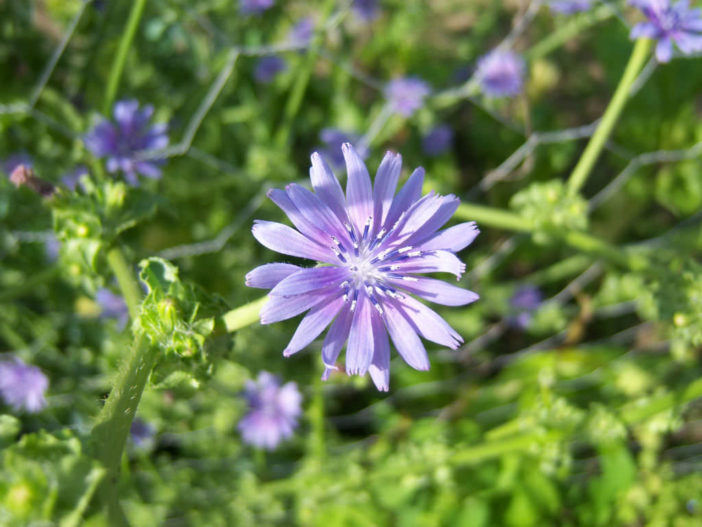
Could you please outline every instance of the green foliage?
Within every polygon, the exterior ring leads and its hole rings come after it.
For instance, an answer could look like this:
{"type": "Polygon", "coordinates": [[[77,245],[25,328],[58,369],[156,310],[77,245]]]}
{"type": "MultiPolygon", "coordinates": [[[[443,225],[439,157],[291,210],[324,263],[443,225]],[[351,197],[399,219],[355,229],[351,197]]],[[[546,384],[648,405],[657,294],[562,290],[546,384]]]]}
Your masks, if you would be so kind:
{"type": "Polygon", "coordinates": [[[78,527],[104,472],[97,462],[83,455],[80,440],[66,430],[54,436],[43,431],[36,434],[25,435],[14,445],[3,450],[0,460],[0,524],[22,527],[53,521],[60,527],[78,527]]]}
{"type": "Polygon", "coordinates": [[[545,243],[552,242],[564,230],[573,230],[582,231],[586,230],[588,225],[587,212],[587,202],[578,194],[573,195],[569,194],[562,180],[550,180],[552,181],[535,183],[513,195],[509,205],[517,211],[524,220],[534,227],[534,240],[538,243],[545,243]]]}
{"type": "Polygon", "coordinates": [[[155,367],[152,379],[158,387],[166,389],[182,384],[189,383],[194,387],[208,374],[211,366],[205,348],[205,340],[214,330],[214,319],[210,317],[204,318],[200,317],[201,306],[193,286],[181,282],[178,276],[178,269],[167,261],[159,258],[151,258],[140,263],[140,279],[146,285],[148,292],[142,304],[139,316],[135,323],[134,331],[146,335],[152,346],[158,349],[158,361],[155,367]]]}

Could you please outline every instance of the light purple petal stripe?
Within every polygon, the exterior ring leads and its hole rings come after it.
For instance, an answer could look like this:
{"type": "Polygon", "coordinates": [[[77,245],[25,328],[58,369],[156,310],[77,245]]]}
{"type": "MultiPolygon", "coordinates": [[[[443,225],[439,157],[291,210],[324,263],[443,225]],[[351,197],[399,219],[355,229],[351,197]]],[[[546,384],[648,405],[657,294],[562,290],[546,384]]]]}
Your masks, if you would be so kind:
{"type": "Polygon", "coordinates": [[[270,249],[279,253],[288,255],[331,263],[335,263],[337,259],[333,252],[328,247],[324,247],[312,241],[297,231],[290,227],[279,223],[260,220],[256,220],[252,229],[253,235],[261,244],[270,249]]]}
{"type": "Polygon", "coordinates": [[[400,312],[395,309],[390,303],[385,303],[385,324],[392,340],[399,353],[406,362],[413,368],[419,370],[429,370],[430,366],[426,351],[421,341],[410,324],[400,312]]]}
{"type": "Polygon", "coordinates": [[[324,240],[324,243],[331,243],[331,236],[334,235],[341,240],[350,243],[347,231],[343,224],[329,207],[317,196],[306,188],[296,184],[290,184],[286,188],[289,197],[295,205],[308,220],[321,228],[323,233],[318,242],[324,240]]]}
{"type": "Polygon", "coordinates": [[[429,278],[417,277],[412,280],[402,279],[392,279],[391,282],[395,285],[430,301],[436,303],[449,306],[457,306],[469,304],[477,300],[480,297],[474,292],[451,285],[443,281],[429,278]]]}
{"type": "Polygon", "coordinates": [[[269,296],[284,296],[288,297],[308,294],[311,292],[326,288],[335,287],[337,288],[344,278],[348,276],[349,272],[346,268],[329,266],[327,267],[318,267],[302,269],[292,274],[284,279],[269,292],[269,296]]]}
{"type": "Polygon", "coordinates": [[[371,310],[371,321],[373,332],[374,348],[373,359],[368,371],[374,383],[379,391],[389,391],[389,385],[390,350],[387,332],[381,317],[375,310],[371,310]]]}
{"type": "Polygon", "coordinates": [[[384,223],[385,218],[389,212],[396,189],[402,166],[402,155],[387,151],[377,171],[373,192],[374,208],[374,227],[373,234],[376,234],[384,223]]]}
{"type": "Polygon", "coordinates": [[[400,308],[405,314],[417,331],[423,338],[456,350],[463,341],[462,337],[436,312],[424,304],[409,296],[407,296],[399,301],[400,308]]]}
{"type": "Polygon", "coordinates": [[[325,302],[310,310],[301,321],[291,340],[282,354],[287,357],[301,350],[311,343],[332,321],[344,303],[342,297],[338,297],[329,303],[325,302]]]}
{"type": "Polygon", "coordinates": [[[410,206],[420,198],[423,184],[425,171],[422,167],[418,167],[411,175],[406,183],[394,198],[383,227],[389,230],[399,218],[402,213],[408,210],[410,206]]]}
{"type": "Polygon", "coordinates": [[[347,306],[343,306],[339,314],[332,324],[323,342],[322,351],[322,358],[326,368],[323,378],[326,379],[331,371],[337,369],[335,363],[349,335],[353,314],[347,306]]]}
{"type": "Polygon", "coordinates": [[[364,375],[367,371],[372,361],[374,348],[373,335],[371,324],[371,315],[372,305],[365,293],[361,292],[358,297],[350,330],[346,355],[346,370],[349,375],[364,375]]]}
{"type": "Polygon", "coordinates": [[[441,250],[435,250],[427,254],[402,261],[396,262],[395,265],[404,273],[413,273],[442,272],[454,274],[458,280],[465,271],[465,264],[458,259],[455,254],[449,251],[441,250]]]}
{"type": "Polygon", "coordinates": [[[347,183],[347,206],[350,217],[359,233],[363,233],[363,228],[368,218],[372,216],[373,212],[373,200],[371,182],[369,174],[364,162],[350,143],[343,143],[342,150],[346,165],[348,178],[347,183]]]}
{"type": "Polygon", "coordinates": [[[291,264],[283,263],[269,263],[258,267],[247,273],[245,280],[247,286],[256,288],[269,289],[273,288],[282,280],[301,269],[300,267],[291,264]]]}
{"type": "Polygon", "coordinates": [[[270,297],[266,304],[262,308],[260,314],[261,324],[268,324],[288,319],[298,315],[324,301],[327,302],[327,295],[321,294],[309,294],[292,297],[270,297]]]}
{"type": "Polygon", "coordinates": [[[458,252],[471,244],[480,232],[475,222],[468,222],[459,224],[439,232],[421,245],[420,250],[431,250],[444,249],[454,252],[458,252]]]}
{"type": "Polygon", "coordinates": [[[311,156],[311,161],[310,176],[313,187],[319,196],[339,218],[343,222],[347,222],[346,202],[342,188],[338,180],[328,165],[318,153],[314,152],[311,156]]]}
{"type": "Polygon", "coordinates": [[[296,205],[287,193],[280,189],[269,189],[267,195],[288,217],[299,232],[314,241],[319,241],[330,237],[320,228],[319,223],[309,219],[296,205]]]}

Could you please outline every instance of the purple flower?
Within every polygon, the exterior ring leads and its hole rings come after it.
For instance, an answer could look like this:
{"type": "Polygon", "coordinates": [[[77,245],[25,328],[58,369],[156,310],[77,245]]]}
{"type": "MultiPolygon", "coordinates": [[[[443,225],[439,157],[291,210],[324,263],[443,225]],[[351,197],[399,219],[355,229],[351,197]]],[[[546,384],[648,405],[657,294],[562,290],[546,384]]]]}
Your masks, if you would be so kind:
{"type": "Polygon", "coordinates": [[[366,22],[370,22],[376,19],[379,15],[380,11],[378,7],[378,0],[353,0],[352,7],[354,13],[357,17],[366,22]]]}
{"type": "Polygon", "coordinates": [[[531,321],[533,312],[539,307],[543,300],[543,295],[538,287],[531,285],[524,285],[517,289],[511,298],[510,303],[515,315],[509,318],[510,323],[515,326],[524,330],[528,327],[531,321]]]}
{"type": "Polygon", "coordinates": [[[390,337],[402,358],[412,367],[419,370],[429,370],[429,359],[419,336],[455,350],[463,340],[436,312],[409,294],[444,305],[456,306],[470,303],[479,298],[477,294],[442,281],[416,275],[420,273],[449,272],[460,278],[466,267],[454,254],[470,244],[479,232],[474,222],[465,223],[437,232],[451,217],[460,203],[456,196],[420,195],[425,174],[422,168],[415,169],[404,187],[395,195],[402,164],[401,155],[387,152],[379,167],[373,189],[366,165],[348,142],[342,148],[348,175],[346,195],[334,174],[318,153],[312,155],[311,180],[316,194],[297,184],[289,184],[285,190],[273,189],[267,194],[288,216],[298,230],[279,223],[257,220],[252,233],[263,246],[280,253],[318,261],[322,266],[305,268],[286,263],[266,264],[251,271],[246,278],[247,286],[270,289],[268,302],[261,310],[261,324],[268,324],[291,318],[308,310],[283,353],[288,357],[308,345],[331,323],[322,346],[322,356],[326,369],[324,379],[329,376],[345,343],[347,373],[363,375],[368,371],[379,390],[389,390],[390,337]]]}
{"type": "Polygon", "coordinates": [[[278,56],[265,56],[258,60],[254,73],[254,78],[260,83],[270,83],[276,76],[287,68],[287,64],[284,59],[278,56]]]}
{"type": "Polygon", "coordinates": [[[547,2],[551,10],[552,11],[563,14],[572,14],[590,9],[591,5],[591,0],[551,0],[547,2]]]}
{"type": "Polygon", "coordinates": [[[154,426],[151,424],[138,417],[134,419],[130,428],[130,435],[134,445],[138,448],[147,447],[153,439],[156,431],[154,426]]]}
{"type": "Polygon", "coordinates": [[[520,56],[510,51],[504,51],[497,49],[490,52],[479,59],[476,72],[476,78],[486,96],[494,98],[517,95],[521,92],[526,68],[524,61],[520,56]]]}
{"type": "Polygon", "coordinates": [[[71,171],[65,174],[61,177],[61,181],[65,187],[74,192],[79,184],[81,178],[89,173],[88,168],[82,165],[80,165],[71,171]]]}
{"type": "Polygon", "coordinates": [[[52,233],[45,240],[45,253],[46,259],[50,262],[55,262],[58,258],[60,253],[61,243],[59,239],[52,233]]]}
{"type": "Polygon", "coordinates": [[[118,328],[122,329],[126,326],[129,317],[127,305],[122,297],[113,293],[113,292],[106,288],[100,288],[96,293],[95,299],[101,310],[100,317],[116,319],[118,328]]]}
{"type": "Polygon", "coordinates": [[[449,149],[453,140],[453,131],[448,125],[442,124],[431,129],[427,135],[425,135],[422,141],[422,148],[425,154],[432,156],[437,156],[449,149]]]}
{"type": "Polygon", "coordinates": [[[668,62],[672,57],[674,43],[686,55],[695,52],[702,51],[702,10],[697,8],[690,9],[688,0],[680,0],[674,4],[669,0],[629,0],[630,4],[640,9],[649,21],[640,23],[633,27],[630,35],[631,39],[646,38],[657,40],[656,51],[657,60],[662,63],[668,62]]]}
{"type": "Polygon", "coordinates": [[[270,8],[274,5],[274,0],[240,0],[239,2],[240,12],[244,14],[260,14],[270,8]]]}
{"type": "Polygon", "coordinates": [[[314,33],[315,23],[313,17],[305,17],[298,21],[290,30],[288,37],[289,42],[302,45],[308,45],[314,33]]]}
{"type": "Polygon", "coordinates": [[[291,437],[294,430],[298,425],[298,419],[301,413],[301,405],[302,397],[295,382],[289,382],[282,386],[278,378],[266,371],[261,371],[256,381],[248,380],[244,392],[244,396],[248,403],[249,411],[239,423],[238,428],[245,443],[271,450],[277,447],[280,442],[291,437]]]}
{"type": "Polygon", "coordinates": [[[406,77],[392,80],[385,86],[385,96],[391,106],[393,111],[407,117],[409,117],[423,105],[424,99],[431,91],[427,83],[417,77],[406,77]]]}
{"type": "Polygon", "coordinates": [[[35,413],[46,407],[45,393],[48,388],[49,381],[39,368],[25,363],[17,357],[0,360],[0,395],[8,405],[16,411],[26,410],[31,413],[35,413]]]}
{"type": "Polygon", "coordinates": [[[12,173],[18,166],[23,165],[29,168],[33,167],[33,162],[31,157],[24,153],[14,153],[7,157],[2,163],[2,169],[7,175],[11,175],[12,173]]]}
{"type": "MultiPolygon", "coordinates": [[[[342,144],[347,143],[357,144],[360,139],[360,135],[353,133],[348,133],[338,129],[332,128],[323,128],[320,133],[320,139],[326,146],[319,150],[326,158],[330,160],[333,168],[342,168],[344,165],[344,157],[342,153],[342,144]]],[[[357,151],[360,157],[365,160],[368,156],[368,150],[366,146],[361,145],[357,151]]]]}
{"type": "Polygon", "coordinates": [[[169,141],[166,132],[167,124],[150,125],[150,120],[153,113],[153,107],[149,105],[144,106],[140,111],[139,104],[136,100],[128,100],[115,103],[113,111],[114,123],[106,119],[101,120],[85,138],[86,147],[96,156],[102,158],[107,158],[107,170],[112,173],[122,172],[127,182],[132,185],[138,185],[137,174],[156,179],[161,178],[161,171],[158,165],[162,162],[140,160],[137,154],[152,150],[159,150],[165,148],[169,141]]]}

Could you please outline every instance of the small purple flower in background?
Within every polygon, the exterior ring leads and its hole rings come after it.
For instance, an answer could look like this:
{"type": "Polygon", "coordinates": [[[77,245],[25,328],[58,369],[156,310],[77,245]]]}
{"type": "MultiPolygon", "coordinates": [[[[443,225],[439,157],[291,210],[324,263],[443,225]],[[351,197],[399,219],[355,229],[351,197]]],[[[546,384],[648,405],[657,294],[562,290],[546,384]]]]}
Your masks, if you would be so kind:
{"type": "Polygon", "coordinates": [[[496,98],[508,96],[515,96],[521,92],[526,68],[524,60],[518,55],[510,51],[504,51],[497,49],[490,52],[479,59],[475,76],[481,87],[484,94],[489,97],[496,98]]]}
{"type": "Polygon", "coordinates": [[[24,153],[15,153],[8,156],[2,163],[2,170],[9,176],[18,166],[23,165],[29,168],[32,168],[33,164],[32,158],[28,155],[24,153]]]}
{"type": "Polygon", "coordinates": [[[515,315],[509,318],[511,324],[523,330],[528,328],[532,318],[533,312],[539,308],[543,300],[543,295],[538,287],[531,285],[524,285],[517,289],[510,300],[511,307],[515,315]]]}
{"type": "Polygon", "coordinates": [[[139,104],[136,100],[127,100],[116,103],[113,110],[114,123],[106,119],[101,120],[85,138],[86,147],[96,156],[107,159],[107,170],[111,173],[122,172],[127,182],[132,185],[138,185],[138,174],[150,178],[157,179],[161,177],[161,171],[158,165],[162,162],[139,160],[138,154],[151,150],[159,150],[165,148],[168,144],[169,140],[166,132],[167,124],[159,124],[151,125],[150,120],[153,113],[153,107],[149,105],[144,106],[140,111],[139,104]]]}
{"type": "Polygon", "coordinates": [[[428,134],[425,135],[422,141],[422,148],[425,154],[432,156],[437,156],[443,153],[449,149],[453,140],[453,130],[448,125],[442,124],[431,129],[428,134]]]}
{"type": "Polygon", "coordinates": [[[632,28],[630,36],[632,39],[641,38],[647,38],[657,40],[656,51],[656,59],[662,63],[668,62],[672,57],[674,44],[686,55],[695,52],[702,51],[702,9],[696,8],[690,9],[688,0],[679,0],[674,4],[669,0],[629,0],[629,4],[641,10],[649,20],[638,24],[632,28]]]}
{"type": "Polygon", "coordinates": [[[46,406],[45,393],[48,388],[49,380],[39,368],[25,363],[20,359],[14,356],[7,359],[0,359],[0,395],[4,401],[16,411],[24,410],[30,413],[35,413],[41,410],[46,406]]]}
{"type": "Polygon", "coordinates": [[[52,233],[46,237],[45,242],[45,251],[46,259],[50,262],[54,262],[58,259],[60,251],[61,243],[59,239],[52,233]]]}
{"type": "Polygon", "coordinates": [[[100,288],[96,293],[95,300],[101,309],[100,318],[111,318],[116,320],[118,328],[122,329],[126,326],[129,317],[127,305],[122,297],[113,293],[113,292],[106,288],[100,288]]]}
{"type": "Polygon", "coordinates": [[[378,5],[378,0],[353,0],[352,5],[353,12],[360,20],[367,22],[371,22],[379,17],[380,11],[378,5]]]}
{"type": "Polygon", "coordinates": [[[551,0],[546,2],[552,11],[562,14],[572,14],[590,9],[591,5],[591,0],[551,0]]]}
{"type": "Polygon", "coordinates": [[[312,154],[311,181],[316,194],[297,184],[289,184],[285,190],[273,189],[267,194],[288,216],[297,230],[280,223],[257,220],[252,229],[254,237],[267,248],[286,255],[318,261],[323,266],[304,268],[285,263],[266,263],[246,275],[247,286],[270,289],[269,300],[260,313],[262,325],[291,318],[308,310],[283,353],[287,357],[306,347],[331,324],[322,346],[322,358],[326,368],[323,379],[327,379],[346,343],[346,373],[362,375],[368,372],[379,390],[389,390],[390,337],[404,360],[416,370],[429,370],[428,356],[419,336],[455,350],[463,340],[436,312],[414,298],[411,294],[442,305],[456,306],[468,304],[478,299],[477,294],[439,280],[417,276],[421,273],[448,272],[460,278],[466,267],[454,254],[469,245],[479,232],[473,221],[438,231],[452,216],[459,204],[456,196],[421,195],[424,173],[422,168],[416,169],[402,189],[395,193],[402,166],[401,156],[388,151],[379,167],[373,188],[366,165],[349,143],[342,147],[348,174],[346,196],[334,174],[318,153],[312,154]]]}
{"type": "Polygon", "coordinates": [[[239,3],[240,12],[244,14],[260,14],[270,8],[274,5],[274,0],[240,0],[239,3]]]}
{"type": "Polygon", "coordinates": [[[254,76],[255,80],[260,83],[269,83],[280,73],[287,69],[287,64],[284,59],[278,56],[266,56],[259,59],[255,67],[254,76]]]}
{"type": "Polygon", "coordinates": [[[65,174],[61,178],[61,183],[68,189],[73,192],[75,191],[82,177],[89,174],[87,167],[80,165],[71,171],[65,174]]]}
{"type": "Polygon", "coordinates": [[[140,418],[136,417],[132,423],[130,430],[130,436],[134,444],[138,448],[144,448],[149,446],[153,440],[156,431],[154,426],[140,418]]]}
{"type": "Polygon", "coordinates": [[[288,41],[292,43],[308,46],[314,33],[315,23],[313,17],[305,17],[298,21],[290,30],[288,36],[288,41]]]}
{"type": "Polygon", "coordinates": [[[406,77],[392,80],[385,86],[385,96],[394,112],[398,113],[406,117],[410,117],[415,111],[422,107],[425,98],[431,91],[429,85],[418,77],[406,77]]]}
{"type": "MultiPolygon", "coordinates": [[[[341,130],[333,128],[323,128],[320,133],[320,140],[326,145],[318,151],[331,161],[333,168],[342,168],[344,165],[344,157],[342,151],[342,145],[345,143],[357,144],[361,137],[359,134],[345,132],[341,130]]],[[[367,147],[361,146],[357,151],[360,157],[365,160],[369,153],[367,147]]]]}
{"type": "Polygon", "coordinates": [[[256,381],[248,380],[243,394],[248,403],[249,411],[240,422],[238,428],[245,443],[255,446],[271,450],[277,447],[281,441],[290,438],[297,427],[300,414],[302,397],[295,382],[289,382],[281,386],[279,379],[267,371],[261,371],[256,381]]]}

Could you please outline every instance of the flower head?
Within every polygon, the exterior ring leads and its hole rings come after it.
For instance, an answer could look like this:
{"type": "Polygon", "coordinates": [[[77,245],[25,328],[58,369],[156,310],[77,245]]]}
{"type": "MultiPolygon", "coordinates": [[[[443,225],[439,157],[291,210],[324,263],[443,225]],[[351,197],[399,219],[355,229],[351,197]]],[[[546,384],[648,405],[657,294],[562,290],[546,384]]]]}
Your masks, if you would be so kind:
{"type": "Polygon", "coordinates": [[[431,91],[429,85],[421,79],[417,77],[406,77],[392,80],[385,86],[385,96],[394,112],[398,113],[406,117],[410,117],[415,111],[422,107],[425,98],[431,91]]]}
{"type": "Polygon", "coordinates": [[[591,0],[551,0],[547,2],[552,11],[563,14],[571,14],[588,10],[591,6],[591,0]]]}
{"type": "Polygon", "coordinates": [[[261,371],[256,381],[247,381],[244,396],[248,403],[249,411],[239,423],[238,428],[242,435],[242,439],[248,444],[268,449],[275,449],[280,442],[291,437],[294,430],[298,425],[298,419],[301,413],[301,405],[302,397],[295,382],[289,382],[281,386],[279,379],[270,373],[261,371]]]}
{"type": "Polygon", "coordinates": [[[31,413],[36,413],[46,406],[45,393],[48,388],[49,381],[39,368],[25,363],[17,357],[0,360],[0,395],[8,405],[16,411],[26,410],[31,413]]]}
{"type": "Polygon", "coordinates": [[[456,196],[421,195],[424,173],[422,168],[416,169],[402,189],[395,195],[402,164],[401,155],[388,152],[381,163],[373,187],[366,166],[351,144],[342,147],[348,174],[346,196],[334,174],[318,153],[312,155],[311,180],[316,194],[297,184],[269,191],[269,196],[288,216],[298,230],[276,222],[256,221],[252,233],[261,244],[279,253],[320,262],[322,266],[305,268],[286,263],[272,263],[254,269],[246,276],[247,286],[271,289],[268,302],[261,311],[261,323],[267,324],[291,318],[308,310],[283,354],[288,357],[308,345],[331,323],[322,346],[322,356],[326,369],[324,379],[336,368],[335,362],[346,343],[346,373],[362,375],[368,372],[379,390],[389,389],[390,338],[405,361],[416,370],[428,370],[429,361],[420,337],[454,349],[462,342],[461,337],[434,311],[414,298],[412,294],[439,304],[455,306],[471,303],[478,298],[477,294],[436,279],[418,276],[422,273],[448,272],[460,278],[466,267],[454,254],[470,244],[479,233],[473,221],[438,231],[451,217],[460,203],[456,196]]]}
{"type": "Polygon", "coordinates": [[[518,95],[522,89],[525,72],[525,64],[523,59],[518,55],[510,51],[505,51],[496,49],[483,56],[478,62],[476,73],[476,78],[480,84],[483,92],[486,96],[495,98],[518,95]]]}
{"type": "MultiPolygon", "coordinates": [[[[342,168],[344,165],[344,159],[341,146],[345,143],[357,144],[361,138],[358,134],[347,132],[333,128],[323,128],[320,133],[320,138],[325,146],[319,151],[330,161],[333,168],[342,168]]],[[[368,156],[368,149],[361,144],[357,151],[360,157],[365,160],[368,156]]]]}
{"type": "Polygon", "coordinates": [[[259,59],[255,68],[254,77],[258,83],[270,83],[276,76],[287,68],[287,62],[281,57],[273,55],[271,56],[266,56],[259,59]]]}
{"type": "Polygon", "coordinates": [[[107,158],[107,170],[112,173],[122,172],[127,182],[132,185],[138,185],[137,174],[150,178],[157,179],[161,177],[160,162],[143,160],[139,159],[139,154],[151,150],[159,150],[165,148],[169,141],[166,133],[167,125],[163,124],[150,125],[150,120],[153,113],[153,106],[147,105],[140,110],[138,100],[124,100],[116,103],[113,110],[114,122],[106,119],[101,120],[85,138],[87,148],[98,157],[107,158]]]}
{"type": "Polygon", "coordinates": [[[120,328],[124,328],[128,321],[128,308],[123,298],[106,288],[102,288],[97,290],[95,299],[101,310],[100,317],[105,318],[111,318],[117,320],[117,326],[120,328]]]}
{"type": "Polygon", "coordinates": [[[422,141],[422,148],[425,154],[432,156],[437,156],[449,149],[453,140],[453,130],[448,125],[442,124],[431,129],[427,135],[425,135],[422,141]]]}
{"type": "Polygon", "coordinates": [[[526,329],[529,325],[531,321],[533,312],[539,307],[543,300],[543,295],[538,287],[531,285],[524,285],[516,290],[510,300],[510,304],[515,314],[514,316],[510,318],[510,322],[515,326],[522,329],[526,329]]]}
{"type": "Polygon", "coordinates": [[[629,0],[630,4],[641,10],[648,20],[633,27],[631,33],[631,38],[647,38],[657,40],[656,55],[658,61],[664,63],[669,61],[672,57],[674,43],[686,55],[695,52],[702,51],[702,10],[698,8],[690,9],[688,0],[680,0],[673,4],[671,0],[629,0]]]}
{"type": "Polygon", "coordinates": [[[366,22],[370,22],[376,19],[379,15],[380,11],[378,5],[378,0],[353,0],[352,7],[354,14],[360,19],[366,22]]]}
{"type": "Polygon", "coordinates": [[[313,17],[306,17],[299,20],[290,30],[288,36],[288,41],[292,43],[303,45],[308,45],[314,33],[315,23],[313,17]]]}
{"type": "Polygon", "coordinates": [[[274,0],[240,0],[239,2],[240,12],[244,14],[255,14],[257,15],[262,13],[274,5],[274,0]]]}

